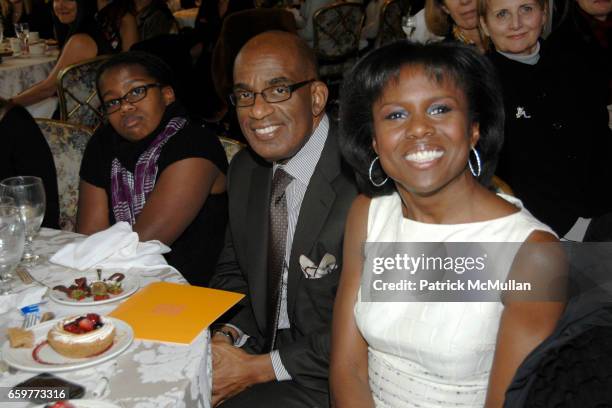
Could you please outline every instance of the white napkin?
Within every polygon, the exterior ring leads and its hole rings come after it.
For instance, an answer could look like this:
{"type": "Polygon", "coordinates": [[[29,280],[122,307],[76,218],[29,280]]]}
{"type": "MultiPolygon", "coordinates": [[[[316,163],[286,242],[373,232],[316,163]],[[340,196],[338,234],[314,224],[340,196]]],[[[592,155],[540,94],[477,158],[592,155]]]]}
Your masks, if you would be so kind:
{"type": "Polygon", "coordinates": [[[168,265],[162,254],[170,252],[170,248],[158,240],[139,242],[138,234],[132,231],[131,226],[125,222],[118,222],[109,228],[94,234],[81,241],[68,244],[62,248],[50,258],[50,262],[63,266],[84,271],[95,267],[108,268],[155,267],[168,265]]]}
{"type": "Polygon", "coordinates": [[[35,287],[31,287],[18,293],[14,293],[0,296],[0,313],[4,313],[16,307],[19,309],[23,307],[40,303],[48,288],[37,286],[35,287]]]}

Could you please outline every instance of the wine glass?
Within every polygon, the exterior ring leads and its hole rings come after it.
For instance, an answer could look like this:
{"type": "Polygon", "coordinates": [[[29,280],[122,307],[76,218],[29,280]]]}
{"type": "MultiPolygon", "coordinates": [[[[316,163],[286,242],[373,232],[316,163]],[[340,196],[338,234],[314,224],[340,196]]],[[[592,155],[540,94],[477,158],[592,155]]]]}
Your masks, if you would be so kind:
{"type": "Polygon", "coordinates": [[[17,38],[21,41],[22,54],[27,54],[29,49],[28,45],[29,39],[29,23],[15,23],[14,27],[17,38]]]}
{"type": "Polygon", "coordinates": [[[412,39],[411,38],[413,34],[416,29],[416,19],[415,17],[408,14],[402,17],[402,29],[406,35],[408,39],[412,39]]]}
{"type": "Polygon", "coordinates": [[[13,271],[20,261],[24,250],[25,240],[25,231],[18,208],[14,204],[14,200],[7,198],[0,198],[0,295],[11,294],[11,281],[13,277],[13,271]]]}
{"type": "Polygon", "coordinates": [[[25,227],[25,231],[26,241],[22,259],[26,265],[31,266],[35,264],[40,257],[33,252],[32,243],[33,239],[39,230],[44,217],[46,205],[46,199],[45,192],[42,180],[38,177],[30,176],[18,176],[5,179],[0,182],[0,197],[8,197],[12,198],[19,209],[22,221],[25,227]]]}

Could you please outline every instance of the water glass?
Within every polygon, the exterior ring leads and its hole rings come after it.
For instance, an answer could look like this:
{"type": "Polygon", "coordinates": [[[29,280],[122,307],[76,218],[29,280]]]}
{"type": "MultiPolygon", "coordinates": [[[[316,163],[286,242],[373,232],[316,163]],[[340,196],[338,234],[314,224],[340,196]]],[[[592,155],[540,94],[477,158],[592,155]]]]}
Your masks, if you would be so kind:
{"type": "Polygon", "coordinates": [[[24,250],[25,242],[25,230],[21,218],[18,207],[4,199],[0,199],[0,293],[2,295],[11,293],[11,282],[13,278],[13,272],[20,261],[24,250]]]}
{"type": "Polygon", "coordinates": [[[28,43],[29,43],[29,23],[18,23],[14,24],[16,36],[20,40],[21,44],[22,54],[27,54],[29,49],[28,43]]]}
{"type": "Polygon", "coordinates": [[[38,177],[28,176],[19,176],[5,179],[0,182],[0,197],[11,197],[15,202],[16,207],[18,207],[21,219],[25,227],[25,231],[26,241],[23,253],[23,261],[27,266],[31,266],[37,263],[40,257],[33,252],[32,243],[41,226],[44,217],[46,205],[46,199],[45,192],[42,180],[38,177]]]}

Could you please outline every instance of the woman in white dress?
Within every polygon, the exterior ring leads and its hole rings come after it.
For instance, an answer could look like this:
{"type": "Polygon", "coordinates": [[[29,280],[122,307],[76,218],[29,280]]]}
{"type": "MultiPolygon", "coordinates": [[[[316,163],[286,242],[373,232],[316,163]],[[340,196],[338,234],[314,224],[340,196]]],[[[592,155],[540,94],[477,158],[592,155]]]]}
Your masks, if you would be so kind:
{"type": "MultiPolygon", "coordinates": [[[[552,332],[564,306],[561,302],[506,302],[505,292],[501,302],[362,302],[360,284],[364,266],[364,242],[515,242],[542,242],[554,247],[557,240],[549,228],[532,217],[515,198],[492,193],[488,188],[503,137],[503,109],[500,90],[490,63],[472,47],[451,43],[422,45],[400,42],[378,49],[361,60],[346,79],[341,108],[343,154],[355,171],[358,183],[365,194],[357,198],[349,214],[345,233],[344,264],[334,312],[330,377],[332,400],[336,407],[497,407],[503,404],[504,394],[517,368],[526,356],[552,332]]],[[[540,257],[528,259],[528,272],[547,273],[562,262],[544,250],[540,257]]]]}

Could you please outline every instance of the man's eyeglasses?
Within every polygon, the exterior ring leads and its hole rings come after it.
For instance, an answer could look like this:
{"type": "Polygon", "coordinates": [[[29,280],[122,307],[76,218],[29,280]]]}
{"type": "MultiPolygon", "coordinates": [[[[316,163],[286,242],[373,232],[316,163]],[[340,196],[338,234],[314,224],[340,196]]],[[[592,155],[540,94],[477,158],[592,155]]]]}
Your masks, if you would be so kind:
{"type": "Polygon", "coordinates": [[[246,90],[235,90],[229,97],[232,104],[237,107],[246,107],[254,105],[256,97],[258,94],[262,96],[265,101],[269,103],[276,103],[285,101],[291,98],[293,92],[302,87],[316,80],[314,78],[306,81],[301,82],[291,85],[278,85],[269,87],[264,89],[260,92],[254,92],[246,90]]]}
{"type": "Polygon", "coordinates": [[[123,96],[119,98],[109,100],[102,103],[103,111],[108,115],[118,111],[121,107],[123,101],[133,104],[145,98],[147,94],[147,90],[151,88],[157,87],[161,87],[161,84],[157,83],[153,83],[136,87],[131,89],[123,96]]]}

